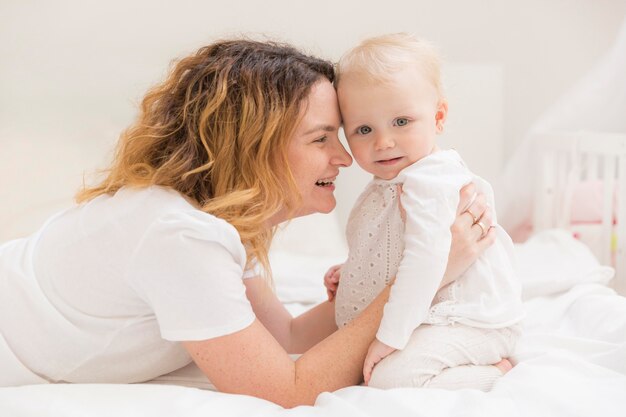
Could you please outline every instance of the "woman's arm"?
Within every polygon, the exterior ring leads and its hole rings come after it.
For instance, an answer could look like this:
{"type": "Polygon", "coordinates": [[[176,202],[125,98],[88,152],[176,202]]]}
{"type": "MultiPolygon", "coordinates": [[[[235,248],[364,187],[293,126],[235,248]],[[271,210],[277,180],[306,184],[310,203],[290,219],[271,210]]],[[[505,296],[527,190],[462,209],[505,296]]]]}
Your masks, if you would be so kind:
{"type": "Polygon", "coordinates": [[[287,353],[302,353],[310,348],[337,330],[334,314],[334,303],[326,302],[320,304],[308,311],[297,317],[293,318],[276,296],[264,279],[260,277],[245,279],[246,295],[250,302],[257,318],[263,325],[276,339],[287,353]]]}
{"type": "Polygon", "coordinates": [[[362,364],[369,346],[378,328],[384,304],[388,298],[389,288],[385,288],[373,302],[355,319],[348,325],[335,332],[302,355],[296,362],[292,361],[285,350],[262,324],[257,319],[249,327],[236,333],[208,340],[183,343],[195,362],[221,392],[251,395],[272,401],[282,406],[287,407],[314,403],[315,399],[321,392],[334,390],[359,383],[362,378],[362,364]]]}

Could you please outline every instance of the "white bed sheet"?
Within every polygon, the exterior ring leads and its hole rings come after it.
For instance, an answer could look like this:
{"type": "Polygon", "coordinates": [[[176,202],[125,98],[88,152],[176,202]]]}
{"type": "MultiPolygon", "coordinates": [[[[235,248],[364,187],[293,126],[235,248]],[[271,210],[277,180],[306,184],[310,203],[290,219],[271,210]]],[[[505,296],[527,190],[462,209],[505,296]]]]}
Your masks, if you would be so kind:
{"type": "MultiPolygon", "coordinates": [[[[224,394],[189,386],[208,387],[192,367],[152,383],[128,385],[114,384],[66,384],[25,386],[0,389],[0,416],[151,416],[271,416],[276,415],[301,416],[482,416],[574,416],[623,417],[626,413],[626,300],[600,281],[597,268],[591,268],[568,281],[559,277],[560,288],[547,284],[545,294],[536,293],[525,301],[528,315],[525,321],[525,331],[513,360],[516,365],[489,393],[472,390],[449,391],[429,389],[398,389],[386,391],[365,387],[352,387],[320,395],[314,407],[298,407],[287,411],[269,402],[246,396],[224,394]]],[[[520,248],[520,261],[526,265],[547,249],[546,242],[572,247],[565,234],[543,235],[542,245],[520,248]]],[[[533,275],[541,274],[549,281],[549,267],[553,262],[571,265],[570,255],[580,259],[580,253],[563,251],[563,256],[534,263],[536,271],[526,268],[525,273],[533,275]]],[[[292,303],[289,308],[297,312],[307,307],[303,303],[292,303]]],[[[327,259],[316,258],[320,269],[326,268],[327,259]]],[[[315,291],[315,298],[323,297],[323,291],[315,291]]],[[[538,287],[534,281],[533,291],[538,292],[538,287]]],[[[578,264],[576,269],[580,271],[584,265],[578,264]]],[[[277,284],[285,285],[279,277],[277,284]]]]}

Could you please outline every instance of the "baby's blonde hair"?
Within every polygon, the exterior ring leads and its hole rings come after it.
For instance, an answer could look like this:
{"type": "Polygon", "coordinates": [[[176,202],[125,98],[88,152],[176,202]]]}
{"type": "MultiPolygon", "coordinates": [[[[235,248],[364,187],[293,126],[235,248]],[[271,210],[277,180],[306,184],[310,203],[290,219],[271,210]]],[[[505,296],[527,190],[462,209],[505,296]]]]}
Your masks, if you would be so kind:
{"type": "Polygon", "coordinates": [[[393,33],[366,39],[343,55],[337,65],[337,71],[335,84],[338,86],[342,78],[348,74],[356,74],[364,76],[375,82],[383,82],[389,79],[392,73],[413,67],[432,81],[439,97],[443,97],[443,90],[441,78],[441,60],[438,52],[432,44],[407,33],[393,33]]]}

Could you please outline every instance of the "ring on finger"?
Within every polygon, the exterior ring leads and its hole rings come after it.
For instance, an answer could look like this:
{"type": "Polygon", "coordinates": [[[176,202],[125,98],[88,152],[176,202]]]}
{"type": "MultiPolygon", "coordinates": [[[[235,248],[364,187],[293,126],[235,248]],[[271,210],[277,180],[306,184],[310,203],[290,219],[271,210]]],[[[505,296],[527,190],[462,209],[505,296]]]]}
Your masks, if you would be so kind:
{"type": "Polygon", "coordinates": [[[473,223],[481,228],[481,238],[485,236],[487,231],[488,231],[487,227],[480,221],[478,221],[475,223],[473,223]]]}
{"type": "Polygon", "coordinates": [[[477,223],[479,220],[476,215],[474,215],[472,211],[468,208],[465,211],[465,213],[469,213],[472,218],[472,220],[473,224],[477,224],[477,223]]]}

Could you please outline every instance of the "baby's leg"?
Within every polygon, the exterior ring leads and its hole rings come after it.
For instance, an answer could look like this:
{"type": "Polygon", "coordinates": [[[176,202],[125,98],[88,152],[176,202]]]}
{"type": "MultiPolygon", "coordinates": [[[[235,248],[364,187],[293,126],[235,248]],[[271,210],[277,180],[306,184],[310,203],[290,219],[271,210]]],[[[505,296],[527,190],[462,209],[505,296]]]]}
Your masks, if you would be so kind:
{"type": "MultiPolygon", "coordinates": [[[[453,389],[473,388],[487,392],[491,390],[495,382],[502,376],[504,371],[492,365],[502,359],[510,357],[513,351],[520,334],[519,325],[501,329],[481,329],[463,326],[459,326],[460,333],[471,334],[469,343],[465,346],[467,357],[472,359],[472,364],[450,367],[445,369],[438,375],[429,380],[425,386],[432,388],[453,389]]],[[[503,368],[508,368],[505,364],[503,368]]]]}
{"type": "Polygon", "coordinates": [[[445,369],[452,366],[447,357],[450,347],[447,338],[448,329],[443,326],[422,325],[413,332],[406,347],[402,350],[397,350],[385,358],[374,367],[369,386],[385,389],[403,387],[423,387],[429,380],[438,375],[445,369]]]}
{"type": "Polygon", "coordinates": [[[493,383],[503,373],[494,366],[461,366],[465,365],[491,365],[510,355],[518,335],[516,329],[480,329],[461,325],[441,326],[422,325],[415,330],[407,346],[401,351],[397,351],[387,357],[375,367],[370,382],[370,386],[382,388],[407,387],[433,387],[453,389],[464,388],[489,389],[493,383]],[[462,368],[453,371],[457,366],[462,368]]]}
{"type": "Polygon", "coordinates": [[[428,388],[436,388],[454,390],[467,388],[476,389],[487,392],[491,390],[495,382],[502,376],[502,372],[496,366],[486,365],[463,365],[446,368],[437,375],[431,378],[424,386],[428,388]]]}

